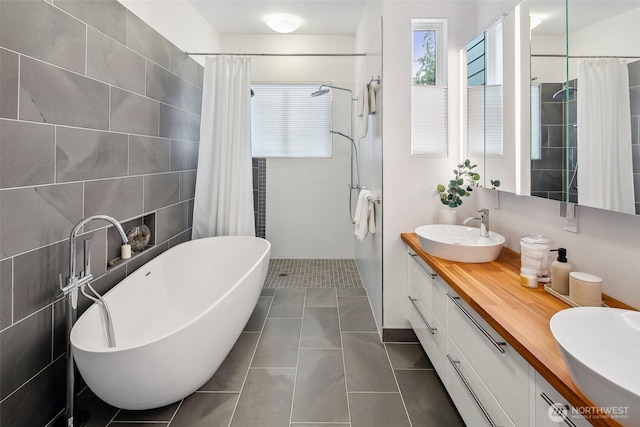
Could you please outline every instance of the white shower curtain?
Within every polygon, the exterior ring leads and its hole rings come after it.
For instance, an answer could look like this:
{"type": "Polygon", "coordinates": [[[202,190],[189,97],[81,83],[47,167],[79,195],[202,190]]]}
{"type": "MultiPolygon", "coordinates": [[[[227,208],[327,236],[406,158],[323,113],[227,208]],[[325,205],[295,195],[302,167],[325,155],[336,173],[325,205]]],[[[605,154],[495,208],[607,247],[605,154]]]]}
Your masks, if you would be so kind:
{"type": "Polygon", "coordinates": [[[580,60],[578,73],[577,110],[578,136],[578,204],[635,214],[631,138],[630,104],[628,66],[623,61],[615,59],[580,60]]]}
{"type": "Polygon", "coordinates": [[[192,239],[228,235],[248,235],[255,236],[251,148],[250,83],[250,59],[245,57],[225,56],[218,56],[206,59],[204,75],[203,97],[198,164],[193,219],[192,239]]]}

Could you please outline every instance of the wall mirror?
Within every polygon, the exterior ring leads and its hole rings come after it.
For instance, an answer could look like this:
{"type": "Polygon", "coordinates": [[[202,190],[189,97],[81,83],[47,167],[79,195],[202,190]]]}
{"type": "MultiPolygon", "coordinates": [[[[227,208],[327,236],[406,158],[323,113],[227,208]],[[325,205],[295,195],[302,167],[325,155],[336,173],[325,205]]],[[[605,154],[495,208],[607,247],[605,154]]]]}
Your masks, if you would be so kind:
{"type": "Polygon", "coordinates": [[[531,25],[530,38],[531,131],[530,136],[531,182],[530,195],[571,202],[586,206],[633,214],[640,214],[640,1],[630,0],[585,1],[581,0],[551,1],[526,0],[531,25]]]}

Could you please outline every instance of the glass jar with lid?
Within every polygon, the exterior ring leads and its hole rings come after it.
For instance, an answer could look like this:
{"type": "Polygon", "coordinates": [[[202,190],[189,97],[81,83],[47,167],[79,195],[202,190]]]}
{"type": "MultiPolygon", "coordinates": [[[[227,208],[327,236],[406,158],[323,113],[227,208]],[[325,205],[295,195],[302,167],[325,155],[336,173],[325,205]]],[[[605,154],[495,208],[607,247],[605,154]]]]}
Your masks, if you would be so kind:
{"type": "Polygon", "coordinates": [[[521,262],[521,267],[536,269],[536,274],[540,282],[545,282],[549,281],[550,267],[552,260],[552,255],[550,251],[555,245],[554,240],[541,234],[533,234],[520,238],[521,262]]]}

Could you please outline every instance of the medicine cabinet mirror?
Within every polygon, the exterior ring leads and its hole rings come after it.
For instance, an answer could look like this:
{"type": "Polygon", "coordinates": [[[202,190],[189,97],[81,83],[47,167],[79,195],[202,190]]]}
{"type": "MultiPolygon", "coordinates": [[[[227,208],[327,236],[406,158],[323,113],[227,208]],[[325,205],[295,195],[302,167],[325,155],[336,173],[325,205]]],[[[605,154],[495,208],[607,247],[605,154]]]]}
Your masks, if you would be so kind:
{"type": "Polygon", "coordinates": [[[490,179],[500,179],[502,191],[541,197],[619,212],[640,214],[640,24],[640,0],[524,0],[513,10],[503,15],[498,23],[472,40],[462,52],[463,75],[464,155],[479,165],[483,186],[490,186],[490,179]],[[489,49],[497,45],[490,40],[496,33],[503,34],[501,48],[489,49]],[[476,77],[479,68],[475,62],[480,56],[483,62],[483,75],[476,77]],[[501,139],[501,150],[491,143],[501,139]]]}
{"type": "Polygon", "coordinates": [[[640,1],[628,0],[587,1],[581,0],[553,1],[526,0],[523,4],[531,17],[530,43],[531,65],[529,78],[531,87],[531,111],[530,156],[531,162],[530,195],[571,202],[592,207],[633,214],[640,213],[640,26],[640,1]]]}

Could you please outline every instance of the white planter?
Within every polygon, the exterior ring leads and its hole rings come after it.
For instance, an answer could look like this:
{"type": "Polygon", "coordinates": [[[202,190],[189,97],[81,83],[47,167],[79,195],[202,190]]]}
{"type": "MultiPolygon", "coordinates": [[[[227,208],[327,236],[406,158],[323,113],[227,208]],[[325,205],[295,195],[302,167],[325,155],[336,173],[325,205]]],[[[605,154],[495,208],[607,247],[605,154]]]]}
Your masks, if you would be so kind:
{"type": "Polygon", "coordinates": [[[445,207],[440,210],[439,215],[438,223],[441,224],[457,224],[457,211],[455,208],[445,207]]]}

